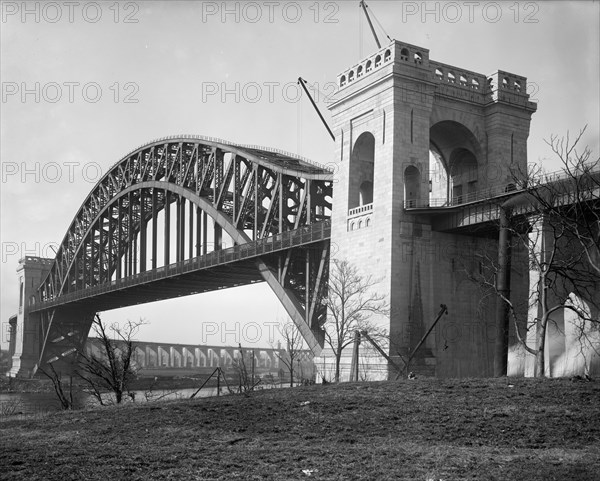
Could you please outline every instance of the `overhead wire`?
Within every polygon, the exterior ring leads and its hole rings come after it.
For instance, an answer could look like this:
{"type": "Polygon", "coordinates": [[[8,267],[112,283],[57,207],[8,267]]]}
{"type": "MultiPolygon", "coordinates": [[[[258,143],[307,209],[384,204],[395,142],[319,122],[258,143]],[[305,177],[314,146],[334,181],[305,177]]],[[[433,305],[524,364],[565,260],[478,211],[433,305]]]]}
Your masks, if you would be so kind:
{"type": "MultiPolygon", "coordinates": [[[[384,29],[382,25],[376,16],[372,8],[371,10],[371,14],[375,20],[377,24],[381,30],[383,32],[390,42],[392,42],[392,40],[385,29],[384,29]]],[[[368,5],[367,8],[369,8],[368,5]]]]}

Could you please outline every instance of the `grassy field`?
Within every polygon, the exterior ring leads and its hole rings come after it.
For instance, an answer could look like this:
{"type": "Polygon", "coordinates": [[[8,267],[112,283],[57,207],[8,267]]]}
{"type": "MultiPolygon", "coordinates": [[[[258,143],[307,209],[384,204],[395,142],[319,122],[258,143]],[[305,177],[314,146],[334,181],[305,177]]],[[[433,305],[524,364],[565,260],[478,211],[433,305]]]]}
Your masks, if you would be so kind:
{"type": "Polygon", "coordinates": [[[397,382],[355,383],[263,391],[226,397],[121,406],[55,414],[51,417],[0,421],[0,478],[10,480],[136,480],[157,479],[180,480],[440,480],[600,480],[600,383],[526,379],[462,380],[417,379],[397,382]]]}

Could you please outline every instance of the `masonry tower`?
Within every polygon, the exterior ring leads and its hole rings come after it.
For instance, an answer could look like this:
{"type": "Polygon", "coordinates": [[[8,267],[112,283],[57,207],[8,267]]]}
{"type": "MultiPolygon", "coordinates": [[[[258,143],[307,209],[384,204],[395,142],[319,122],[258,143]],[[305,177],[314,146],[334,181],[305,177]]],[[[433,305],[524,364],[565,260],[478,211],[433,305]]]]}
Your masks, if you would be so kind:
{"type": "Polygon", "coordinates": [[[332,213],[332,257],[347,259],[358,267],[361,273],[380,280],[376,291],[387,296],[390,304],[390,316],[376,321],[388,330],[392,340],[391,355],[413,349],[434,318],[442,302],[448,305],[450,315],[427,341],[416,364],[418,368],[439,376],[491,376],[493,366],[494,304],[480,301],[482,292],[465,276],[463,264],[468,254],[490,243],[472,232],[437,229],[436,216],[410,211],[410,207],[432,208],[467,203],[481,191],[510,184],[514,171],[525,172],[530,119],[537,105],[529,101],[526,78],[503,71],[488,76],[430,60],[428,49],[396,41],[338,75],[339,92],[330,107],[336,141],[337,180],[332,213]]]}

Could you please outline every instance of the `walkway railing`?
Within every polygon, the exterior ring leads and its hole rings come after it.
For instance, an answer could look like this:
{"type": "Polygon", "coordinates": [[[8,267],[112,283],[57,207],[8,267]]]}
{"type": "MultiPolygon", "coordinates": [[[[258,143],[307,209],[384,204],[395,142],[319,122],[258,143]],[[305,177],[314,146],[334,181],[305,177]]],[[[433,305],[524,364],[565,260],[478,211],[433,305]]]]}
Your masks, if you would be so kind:
{"type": "Polygon", "coordinates": [[[329,239],[331,234],[331,221],[327,220],[309,225],[298,229],[271,236],[244,244],[237,245],[226,249],[214,251],[208,254],[179,262],[99,285],[68,293],[59,297],[29,307],[29,311],[37,311],[119,290],[144,284],[208,268],[258,257],[262,255],[316,242],[329,239]]]}
{"type": "Polygon", "coordinates": [[[575,172],[570,173],[563,170],[533,176],[528,180],[516,181],[482,190],[453,197],[449,199],[445,198],[421,199],[404,200],[404,209],[411,209],[453,207],[487,200],[512,194],[518,191],[524,191],[528,187],[534,187],[545,184],[571,179],[575,176],[584,174],[594,176],[600,176],[600,164],[595,166],[591,170],[579,173],[575,172]]]}

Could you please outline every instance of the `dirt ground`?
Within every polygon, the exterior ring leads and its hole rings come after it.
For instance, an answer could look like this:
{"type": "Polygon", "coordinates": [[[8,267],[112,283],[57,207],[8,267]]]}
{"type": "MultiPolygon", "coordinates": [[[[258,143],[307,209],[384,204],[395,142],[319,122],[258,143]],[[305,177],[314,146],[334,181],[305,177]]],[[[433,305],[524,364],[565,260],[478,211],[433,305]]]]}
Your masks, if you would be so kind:
{"type": "Polygon", "coordinates": [[[600,480],[600,383],[563,380],[502,379],[454,380],[420,379],[395,382],[355,383],[259,391],[251,394],[158,403],[134,404],[0,422],[0,478],[8,480],[160,480],[436,480],[600,480]]]}

